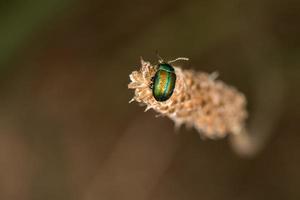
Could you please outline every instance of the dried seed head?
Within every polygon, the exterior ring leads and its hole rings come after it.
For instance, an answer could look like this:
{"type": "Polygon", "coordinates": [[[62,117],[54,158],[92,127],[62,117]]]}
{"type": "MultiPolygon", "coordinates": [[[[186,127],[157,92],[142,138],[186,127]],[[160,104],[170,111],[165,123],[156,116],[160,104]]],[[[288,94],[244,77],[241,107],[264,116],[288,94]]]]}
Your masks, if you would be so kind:
{"type": "Polygon", "coordinates": [[[202,72],[196,72],[192,70],[183,70],[178,67],[174,67],[176,75],[176,84],[173,94],[168,100],[161,102],[156,101],[153,96],[150,86],[152,82],[151,78],[156,74],[156,67],[141,59],[141,67],[139,71],[135,71],[130,74],[131,83],[129,83],[128,88],[136,90],[133,99],[129,102],[136,101],[146,105],[146,111],[152,108],[157,112],[172,119],[177,127],[183,124],[195,127],[202,137],[213,138],[211,139],[221,138],[230,133],[233,134],[239,134],[244,127],[244,121],[247,116],[247,113],[245,108],[246,102],[244,95],[239,92],[234,88],[216,79],[216,74],[209,74],[202,72]]]}

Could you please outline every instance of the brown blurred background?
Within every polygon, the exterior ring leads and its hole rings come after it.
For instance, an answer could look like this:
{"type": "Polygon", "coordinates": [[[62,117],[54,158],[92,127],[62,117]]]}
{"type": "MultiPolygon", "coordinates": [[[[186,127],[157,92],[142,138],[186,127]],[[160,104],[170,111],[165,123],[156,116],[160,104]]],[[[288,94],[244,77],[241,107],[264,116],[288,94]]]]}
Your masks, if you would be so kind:
{"type": "Polygon", "coordinates": [[[158,200],[229,199],[247,200],[254,199],[265,200],[300,199],[300,130],[299,126],[300,38],[300,0],[259,0],[247,1],[235,0],[223,1],[219,0],[205,1],[189,0],[176,2],[169,0],[156,1],[36,0],[0,1],[0,200],[22,199],[27,200],[53,199],[62,200],[128,200],[154,199],[158,200]],[[201,139],[196,131],[183,128],[176,135],[172,122],[166,118],[156,118],[153,111],[145,113],[136,103],[128,104],[134,92],[127,90],[128,74],[139,67],[139,56],[156,63],[156,49],[167,60],[182,56],[192,59],[184,68],[192,68],[209,72],[219,71],[221,79],[235,86],[247,96],[250,115],[249,121],[254,120],[252,114],[256,108],[257,91],[261,90],[263,105],[271,105],[274,116],[259,119],[261,123],[272,123],[272,136],[263,151],[253,159],[244,159],[233,153],[226,139],[215,141],[201,139]],[[272,104],[277,95],[268,91],[276,91],[277,87],[284,88],[278,95],[282,99],[279,106],[272,104]],[[280,73],[281,83],[272,78],[273,70],[280,73]],[[269,90],[265,86],[264,81],[274,87],[269,90]]]}

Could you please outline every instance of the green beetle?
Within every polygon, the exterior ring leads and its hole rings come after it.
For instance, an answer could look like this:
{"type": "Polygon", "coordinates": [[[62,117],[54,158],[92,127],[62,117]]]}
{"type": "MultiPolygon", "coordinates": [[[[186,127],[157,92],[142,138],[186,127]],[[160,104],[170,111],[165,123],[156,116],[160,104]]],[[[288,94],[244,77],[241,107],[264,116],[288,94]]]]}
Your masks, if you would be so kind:
{"type": "Polygon", "coordinates": [[[158,101],[161,102],[168,100],[172,95],[175,87],[176,80],[176,76],[174,68],[169,64],[164,62],[158,64],[158,69],[153,78],[152,79],[152,83],[151,85],[153,97],[158,101]]]}

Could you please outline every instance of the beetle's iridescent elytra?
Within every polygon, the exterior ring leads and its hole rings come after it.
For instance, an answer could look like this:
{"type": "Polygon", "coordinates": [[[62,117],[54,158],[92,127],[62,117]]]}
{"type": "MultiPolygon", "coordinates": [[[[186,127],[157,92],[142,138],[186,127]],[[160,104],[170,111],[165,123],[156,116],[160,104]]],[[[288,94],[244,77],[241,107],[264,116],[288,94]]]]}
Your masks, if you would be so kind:
{"type": "Polygon", "coordinates": [[[169,64],[165,63],[161,63],[158,65],[158,69],[153,78],[152,89],[153,97],[158,101],[162,102],[167,100],[172,96],[175,86],[176,80],[176,76],[174,68],[169,64]]]}

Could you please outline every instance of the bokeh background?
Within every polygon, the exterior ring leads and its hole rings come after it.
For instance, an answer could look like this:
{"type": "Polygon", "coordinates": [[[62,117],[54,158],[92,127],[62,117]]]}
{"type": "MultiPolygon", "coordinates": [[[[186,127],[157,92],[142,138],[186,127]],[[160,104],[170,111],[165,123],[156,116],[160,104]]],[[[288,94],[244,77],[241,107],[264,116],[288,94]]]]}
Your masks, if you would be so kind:
{"type": "Polygon", "coordinates": [[[28,200],[50,199],[63,200],[134,200],[153,199],[157,200],[230,199],[246,200],[255,199],[300,199],[300,130],[299,126],[300,38],[300,1],[296,0],[226,0],[199,1],[195,0],[176,1],[166,0],[157,1],[35,0],[0,1],[0,199],[7,200],[21,199],[28,200]],[[253,158],[244,158],[236,155],[231,149],[227,139],[215,141],[201,139],[196,131],[183,128],[176,135],[172,122],[166,118],[156,118],[153,111],[143,113],[144,108],[135,103],[127,104],[134,92],[127,89],[130,71],[138,69],[140,55],[153,63],[157,63],[156,50],[167,60],[182,56],[191,58],[190,62],[182,64],[184,68],[192,68],[209,72],[218,71],[221,79],[235,86],[248,97],[249,123],[255,118],[253,113],[260,113],[260,124],[269,124],[271,136],[262,152],[253,158]]]}

